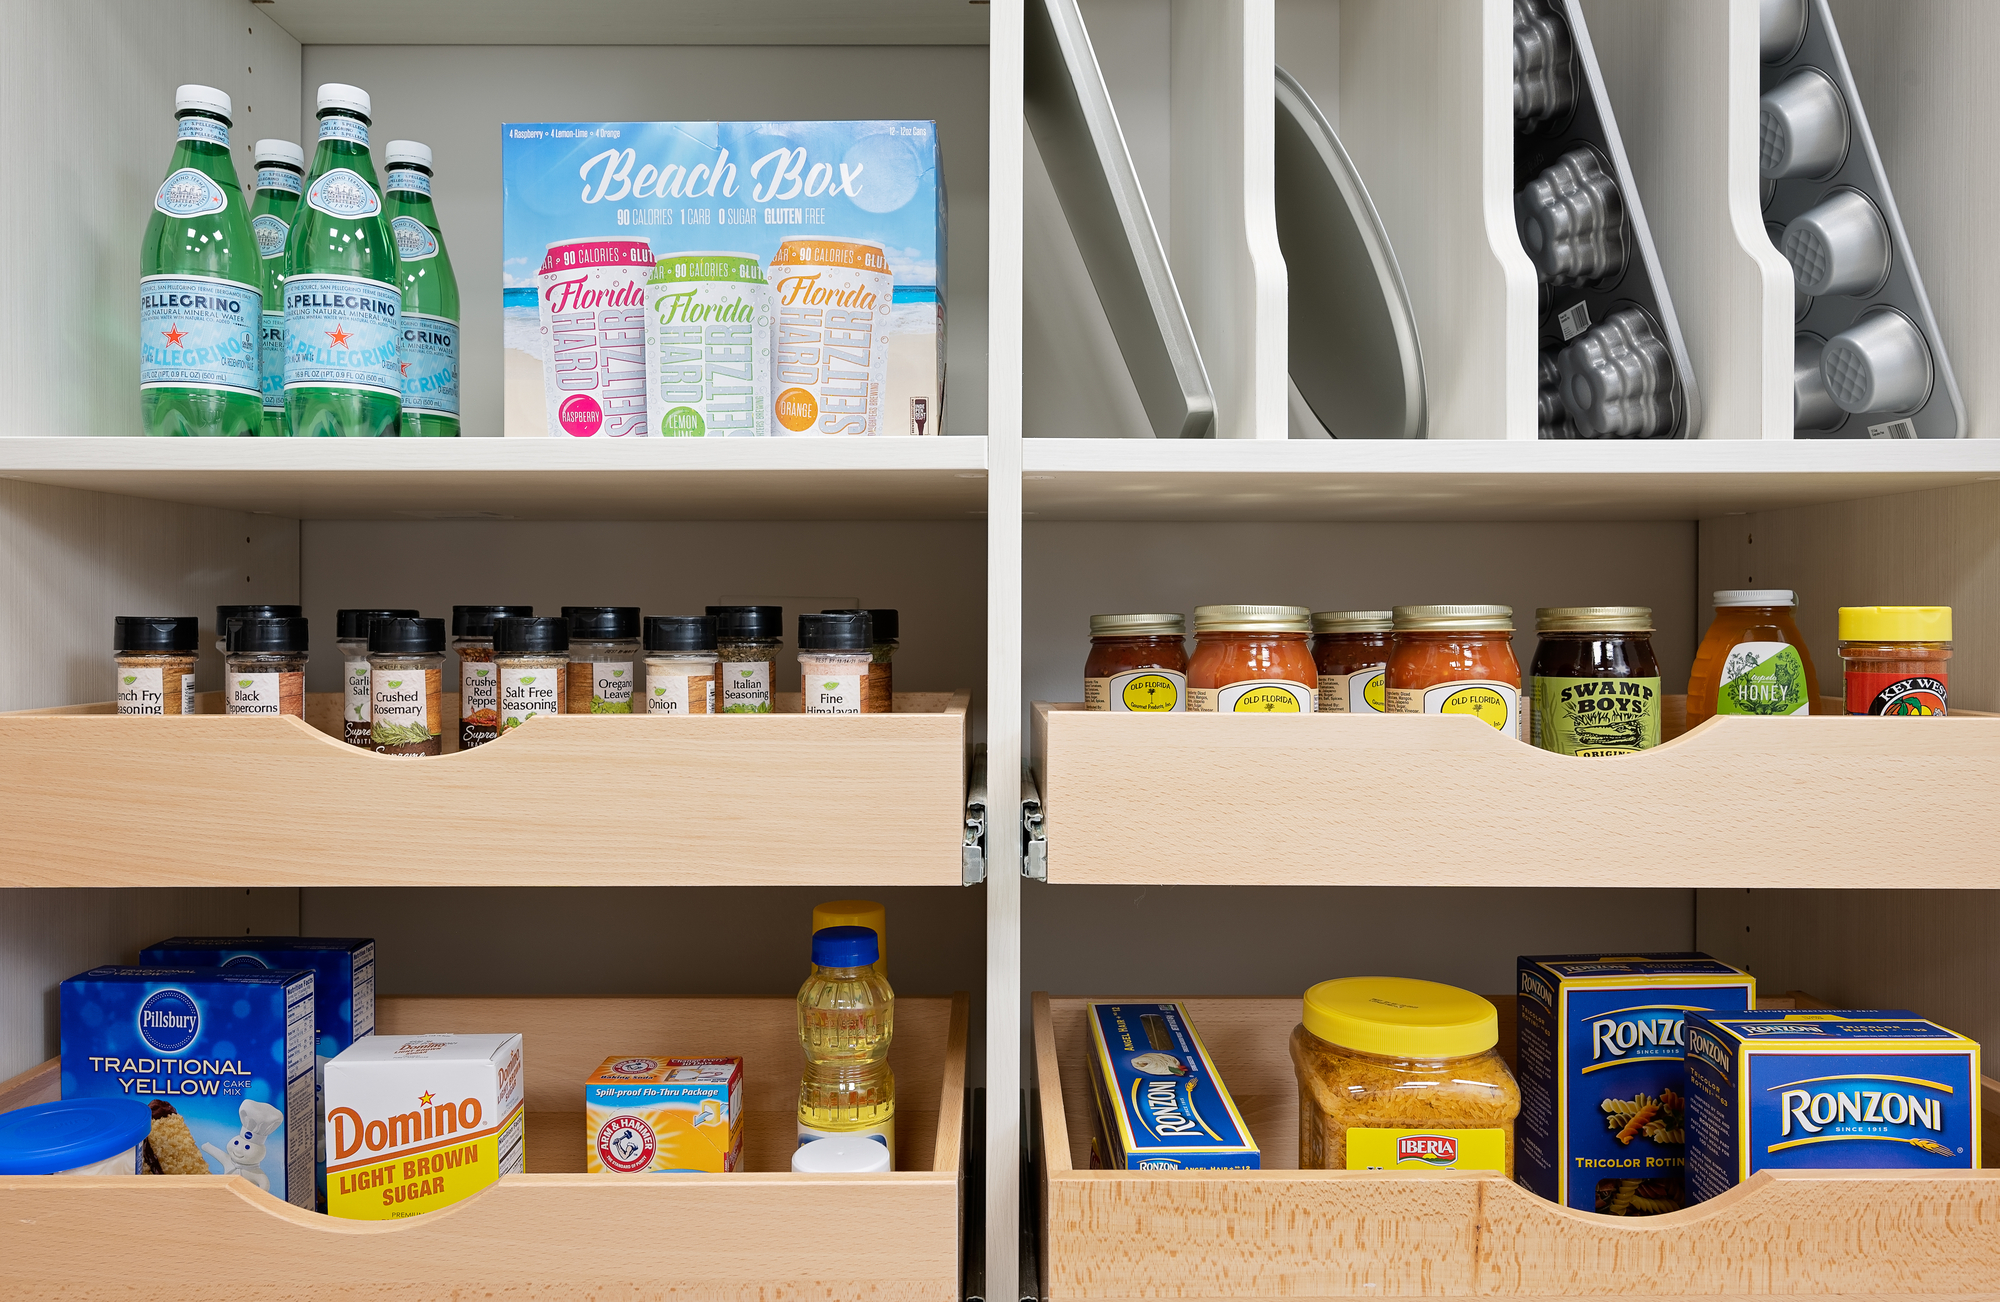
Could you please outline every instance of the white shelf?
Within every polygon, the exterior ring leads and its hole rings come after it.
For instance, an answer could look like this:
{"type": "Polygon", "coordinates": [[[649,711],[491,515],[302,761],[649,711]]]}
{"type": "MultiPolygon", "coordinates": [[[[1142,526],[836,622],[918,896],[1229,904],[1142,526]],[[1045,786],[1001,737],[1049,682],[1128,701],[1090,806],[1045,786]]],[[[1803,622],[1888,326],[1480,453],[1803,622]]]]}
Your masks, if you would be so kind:
{"type": "Polygon", "coordinates": [[[2000,478],[2000,440],[1568,442],[1448,441],[1178,441],[1031,439],[1024,444],[1024,510],[1031,520],[1156,521],[1606,521],[1686,519],[1878,497],[2000,478]]]}
{"type": "Polygon", "coordinates": [[[878,519],[965,520],[985,510],[986,439],[974,437],[839,439],[559,441],[534,439],[382,440],[187,440],[93,437],[0,438],[0,478],[303,519],[479,520],[494,519],[878,519]]]}
{"type": "Polygon", "coordinates": [[[251,0],[267,16],[303,44],[463,45],[475,31],[478,43],[492,45],[986,45],[989,6],[981,0],[882,0],[834,5],[815,0],[575,0],[561,7],[559,19],[544,0],[430,0],[414,6],[405,0],[355,0],[335,7],[309,0],[251,0]]]}

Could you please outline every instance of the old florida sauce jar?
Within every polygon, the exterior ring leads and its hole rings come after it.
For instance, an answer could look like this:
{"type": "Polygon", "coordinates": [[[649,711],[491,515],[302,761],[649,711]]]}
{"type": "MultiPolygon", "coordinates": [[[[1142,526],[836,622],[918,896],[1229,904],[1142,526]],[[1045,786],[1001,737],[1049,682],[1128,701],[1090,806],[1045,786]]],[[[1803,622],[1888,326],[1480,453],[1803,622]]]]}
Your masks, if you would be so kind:
{"type": "Polygon", "coordinates": [[[1322,712],[1385,713],[1384,682],[1393,624],[1392,611],[1361,611],[1319,612],[1313,613],[1313,652],[1317,674],[1317,709],[1322,712]]]}
{"type": "Polygon", "coordinates": [[[1537,609],[1537,627],[1540,638],[1531,669],[1530,739],[1537,747],[1564,755],[1595,757],[1622,755],[1657,746],[1660,740],[1661,700],[1659,669],[1651,644],[1652,610],[1642,607],[1603,606],[1537,609]]]}
{"type": "Polygon", "coordinates": [[[1092,615],[1090,619],[1091,648],[1084,670],[1084,708],[1090,711],[1144,712],[1181,712],[1188,708],[1186,702],[1188,657],[1185,646],[1184,617],[1177,613],[1092,615]]]}
{"type": "Polygon", "coordinates": [[[1947,667],[1952,654],[1952,611],[1948,606],[1876,606],[1839,608],[1839,651],[1845,670],[1845,706],[1847,715],[1943,717],[1947,714],[1947,667]]]}
{"type": "Polygon", "coordinates": [[[1809,715],[1820,691],[1811,655],[1792,617],[1797,595],[1792,590],[1720,590],[1713,592],[1714,619],[1699,648],[1690,674],[1686,722],[1690,729],[1718,713],[1771,716],[1809,715]]]}
{"type": "Polygon", "coordinates": [[[1525,739],[1520,697],[1521,676],[1512,648],[1512,609],[1503,605],[1420,605],[1394,608],[1394,640],[1387,670],[1387,713],[1470,714],[1511,738],[1525,739]]]}
{"type": "Polygon", "coordinates": [[[1255,605],[1219,605],[1198,607],[1195,612],[1196,649],[1188,665],[1188,711],[1240,713],[1313,713],[1317,671],[1307,640],[1311,626],[1310,611],[1303,607],[1255,605]]]}

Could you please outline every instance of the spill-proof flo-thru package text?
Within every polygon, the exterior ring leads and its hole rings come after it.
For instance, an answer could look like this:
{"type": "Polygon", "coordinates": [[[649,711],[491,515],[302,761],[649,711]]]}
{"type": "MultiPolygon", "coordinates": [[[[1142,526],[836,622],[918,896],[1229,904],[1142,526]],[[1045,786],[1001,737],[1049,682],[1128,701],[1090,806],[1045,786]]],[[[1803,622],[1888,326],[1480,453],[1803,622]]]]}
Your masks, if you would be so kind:
{"type": "Polygon", "coordinates": [[[940,433],[944,372],[945,206],[936,125],[927,121],[812,121],[804,122],[515,123],[502,126],[505,434],[564,437],[715,437],[929,435],[940,433]]]}

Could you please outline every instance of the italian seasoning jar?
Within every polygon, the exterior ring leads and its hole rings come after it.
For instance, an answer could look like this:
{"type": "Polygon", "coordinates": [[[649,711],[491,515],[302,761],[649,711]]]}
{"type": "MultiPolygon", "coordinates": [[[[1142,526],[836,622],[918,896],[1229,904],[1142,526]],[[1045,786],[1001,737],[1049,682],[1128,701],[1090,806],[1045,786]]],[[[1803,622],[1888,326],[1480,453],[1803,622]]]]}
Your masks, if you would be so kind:
{"type": "Polygon", "coordinates": [[[453,607],[451,644],[459,659],[459,749],[464,750],[492,741],[498,734],[498,677],[494,666],[493,626],[497,619],[532,617],[532,605],[459,605],[453,607]]]}
{"type": "Polygon", "coordinates": [[[1941,606],[1876,606],[1839,608],[1839,651],[1844,667],[1845,705],[1847,715],[1941,717],[1947,714],[1948,662],[1952,654],[1952,608],[1941,606]]]}
{"type": "Polygon", "coordinates": [[[645,695],[647,714],[715,714],[715,689],[718,664],[716,622],[712,616],[646,616],[643,626],[646,657],[645,695]]]}
{"type": "Polygon", "coordinates": [[[1386,672],[1385,702],[1389,713],[1469,714],[1516,740],[1525,738],[1520,701],[1521,675],[1512,647],[1512,609],[1503,605],[1418,605],[1393,608],[1394,639],[1386,672]]]}
{"type": "Polygon", "coordinates": [[[631,714],[640,651],[641,615],[638,607],[565,607],[561,608],[569,626],[570,648],[567,714],[631,714]]]}
{"type": "Polygon", "coordinates": [[[372,748],[380,753],[404,758],[442,755],[445,620],[435,618],[391,616],[375,618],[370,628],[368,661],[371,669],[371,720],[372,748]]]}
{"type": "Polygon", "coordinates": [[[198,617],[148,617],[116,616],[114,630],[116,714],[123,715],[193,715],[196,711],[195,675],[200,645],[198,617]]]}
{"type": "Polygon", "coordinates": [[[1273,713],[1309,713],[1314,711],[1316,669],[1308,643],[1310,611],[1305,607],[1254,605],[1214,605],[1195,608],[1196,648],[1187,668],[1188,712],[1273,713]]]}
{"type": "Polygon", "coordinates": [[[1313,637],[1312,645],[1317,675],[1316,699],[1318,712],[1385,713],[1384,684],[1393,626],[1392,611],[1362,611],[1317,612],[1312,615],[1313,637]]]}
{"type": "Polygon", "coordinates": [[[1651,608],[1604,606],[1537,609],[1539,641],[1531,667],[1531,740],[1535,746],[1558,754],[1587,757],[1626,755],[1659,745],[1662,701],[1659,668],[1650,640],[1653,627],[1651,608]]]}
{"type": "Polygon", "coordinates": [[[1185,619],[1178,613],[1092,615],[1090,619],[1091,648],[1084,667],[1084,708],[1088,711],[1135,712],[1182,712],[1186,711],[1188,656],[1185,644],[1185,619]]]}
{"type": "Polygon", "coordinates": [[[875,712],[870,685],[874,641],[871,617],[866,611],[841,613],[801,614],[798,625],[798,656],[801,672],[801,710],[809,714],[854,714],[875,712]]]}
{"type": "Polygon", "coordinates": [[[782,608],[777,606],[710,606],[706,612],[717,620],[717,648],[720,661],[718,699],[721,713],[769,713],[775,710],[776,660],[782,648],[782,608]]]}
{"type": "Polygon", "coordinates": [[[336,643],[342,657],[344,692],[343,715],[343,740],[349,744],[372,749],[371,710],[372,686],[371,680],[369,630],[375,619],[392,617],[413,618],[420,616],[420,611],[413,609],[339,609],[336,615],[336,643]]]}
{"type": "Polygon", "coordinates": [[[226,713],[234,715],[288,715],[304,718],[304,674],[308,658],[308,621],[303,617],[238,617],[231,619],[226,640],[224,694],[226,713]]]}
{"type": "Polygon", "coordinates": [[[560,617],[504,617],[493,622],[494,665],[498,694],[498,736],[538,715],[564,713],[569,662],[568,622],[560,617]]]}
{"type": "Polygon", "coordinates": [[[896,609],[871,608],[866,610],[826,610],[824,614],[850,614],[865,613],[870,617],[873,636],[869,677],[870,713],[893,713],[893,659],[899,645],[899,614],[896,609]]]}

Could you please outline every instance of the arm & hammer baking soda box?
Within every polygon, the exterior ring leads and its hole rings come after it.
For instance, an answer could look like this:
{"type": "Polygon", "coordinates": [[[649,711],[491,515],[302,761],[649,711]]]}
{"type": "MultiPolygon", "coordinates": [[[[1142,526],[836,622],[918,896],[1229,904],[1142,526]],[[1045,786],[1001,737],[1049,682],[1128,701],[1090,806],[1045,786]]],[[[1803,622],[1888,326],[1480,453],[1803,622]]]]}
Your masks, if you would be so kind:
{"type": "Polygon", "coordinates": [[[325,1066],[328,1214],[351,1219],[401,1219],[460,1202],[506,1175],[525,1171],[523,1042],[520,1034],[370,1035],[359,1040],[325,1066]]]}
{"type": "Polygon", "coordinates": [[[681,1172],[725,1173],[742,1169],[744,1061],[737,1057],[671,1058],[628,1056],[608,1058],[585,1082],[585,1165],[589,1173],[638,1174],[681,1172]]]}
{"type": "Polygon", "coordinates": [[[1816,1010],[1739,1016],[1689,1014],[1687,1026],[1687,1176],[1690,1201],[1704,1201],[1766,1169],[1972,1169],[1979,1168],[1982,1142],[1980,1049],[1977,1042],[1902,1010],[1816,1010]]]}
{"type": "Polygon", "coordinates": [[[1099,1128],[1093,1140],[1093,1167],[1134,1170],[1260,1169],[1260,1151],[1181,1003],[1091,1003],[1086,1007],[1090,1070],[1099,1128]]]}
{"type": "Polygon", "coordinates": [[[1685,1206],[1683,1169],[1688,1083],[1684,1060],[1684,1019],[1701,1011],[1748,1012],[1755,1006],[1754,977],[1699,952],[1625,956],[1566,955],[1519,958],[1517,1076],[1523,1101],[1517,1127],[1517,1181],[1531,1191],[1569,1207],[1620,1215],[1656,1214],[1685,1206]]]}
{"type": "Polygon", "coordinates": [[[155,1118],[153,1135],[176,1173],[235,1175],[297,1207],[315,1208],[313,1070],[314,978],[310,971],[225,971],[214,968],[101,966],[69,979],[60,988],[62,1098],[127,1097],[151,1102],[155,1118]]]}
{"type": "Polygon", "coordinates": [[[690,437],[933,435],[941,432],[944,372],[945,204],[936,125],[927,121],[805,121],[795,122],[512,123],[502,125],[505,435],[564,437],[690,437]]]}

